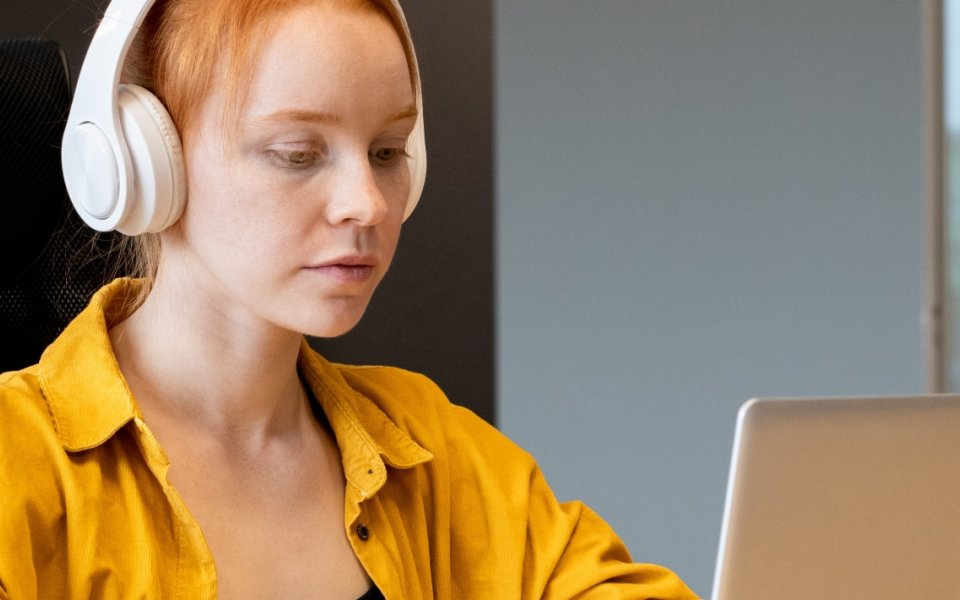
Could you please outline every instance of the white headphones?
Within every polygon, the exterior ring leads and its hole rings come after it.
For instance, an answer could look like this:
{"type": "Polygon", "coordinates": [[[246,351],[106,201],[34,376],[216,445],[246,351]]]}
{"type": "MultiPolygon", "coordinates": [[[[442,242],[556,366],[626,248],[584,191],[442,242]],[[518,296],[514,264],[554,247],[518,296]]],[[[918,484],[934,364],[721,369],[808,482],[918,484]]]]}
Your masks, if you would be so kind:
{"type": "MultiPolygon", "coordinates": [[[[161,231],[177,221],[185,206],[186,185],[182,151],[179,135],[169,113],[157,97],[142,87],[119,83],[124,60],[139,27],[155,0],[112,0],[94,36],[81,69],[63,139],[61,155],[63,172],[68,193],[77,212],[90,227],[100,231],[116,230],[127,235],[161,231]]],[[[418,118],[407,143],[408,163],[411,176],[411,187],[404,214],[404,220],[413,212],[425,185],[426,159],[421,85],[409,29],[398,0],[383,0],[384,6],[401,27],[415,79],[418,118]]]]}

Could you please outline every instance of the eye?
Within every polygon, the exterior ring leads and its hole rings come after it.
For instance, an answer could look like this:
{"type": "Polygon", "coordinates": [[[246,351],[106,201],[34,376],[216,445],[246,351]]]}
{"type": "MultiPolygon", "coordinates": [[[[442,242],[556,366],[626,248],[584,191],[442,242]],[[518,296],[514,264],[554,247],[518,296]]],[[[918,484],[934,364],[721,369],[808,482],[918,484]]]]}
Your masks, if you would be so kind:
{"type": "Polygon", "coordinates": [[[401,159],[409,156],[406,152],[404,148],[395,148],[387,147],[375,149],[371,154],[374,160],[381,165],[389,165],[395,163],[401,159]]]}
{"type": "Polygon", "coordinates": [[[298,170],[304,170],[316,166],[322,159],[322,153],[314,149],[300,148],[280,148],[274,147],[267,150],[266,154],[269,161],[275,165],[285,169],[298,170]]]}
{"type": "Polygon", "coordinates": [[[295,150],[285,151],[275,150],[274,154],[283,167],[294,169],[304,169],[314,165],[319,160],[319,155],[317,152],[308,150],[295,150]]]}
{"type": "Polygon", "coordinates": [[[291,165],[300,166],[310,164],[315,158],[314,153],[303,151],[294,151],[286,154],[285,158],[291,165]]]}

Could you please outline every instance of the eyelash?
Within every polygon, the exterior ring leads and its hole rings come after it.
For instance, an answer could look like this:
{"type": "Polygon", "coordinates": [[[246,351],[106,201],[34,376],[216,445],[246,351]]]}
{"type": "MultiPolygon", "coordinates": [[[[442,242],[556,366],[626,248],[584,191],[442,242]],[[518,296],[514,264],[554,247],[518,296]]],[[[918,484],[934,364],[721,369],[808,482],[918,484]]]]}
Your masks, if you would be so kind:
{"type": "Polygon", "coordinates": [[[383,166],[389,166],[395,163],[401,162],[406,158],[410,157],[405,148],[401,147],[397,148],[385,147],[387,148],[380,148],[370,153],[374,160],[379,164],[383,166]],[[385,151],[392,153],[392,156],[385,158],[380,158],[379,154],[385,151]]]}
{"type": "Polygon", "coordinates": [[[320,153],[308,150],[292,150],[288,151],[278,150],[270,150],[269,155],[280,167],[293,170],[304,170],[314,166],[321,157],[320,153]]]}
{"type": "MultiPolygon", "coordinates": [[[[308,150],[293,150],[289,151],[271,150],[269,155],[283,168],[294,170],[305,170],[314,166],[322,158],[321,153],[308,150]]],[[[386,147],[374,150],[370,152],[371,159],[381,166],[388,167],[400,162],[410,156],[403,147],[397,148],[386,147]],[[385,157],[380,155],[387,151],[392,155],[385,157]]]]}

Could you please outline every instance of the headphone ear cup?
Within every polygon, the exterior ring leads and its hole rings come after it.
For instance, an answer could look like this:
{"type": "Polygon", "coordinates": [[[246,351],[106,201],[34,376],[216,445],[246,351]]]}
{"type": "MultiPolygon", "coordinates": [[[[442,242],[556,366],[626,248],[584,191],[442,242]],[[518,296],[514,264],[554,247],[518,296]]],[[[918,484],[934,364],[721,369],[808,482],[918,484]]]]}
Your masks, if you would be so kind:
{"type": "Polygon", "coordinates": [[[119,111],[124,137],[133,165],[133,180],[132,193],[125,216],[115,229],[130,236],[151,232],[158,232],[172,225],[181,215],[185,204],[186,180],[182,147],[179,135],[169,113],[157,97],[142,87],[134,85],[121,85],[119,91],[119,111]]]}

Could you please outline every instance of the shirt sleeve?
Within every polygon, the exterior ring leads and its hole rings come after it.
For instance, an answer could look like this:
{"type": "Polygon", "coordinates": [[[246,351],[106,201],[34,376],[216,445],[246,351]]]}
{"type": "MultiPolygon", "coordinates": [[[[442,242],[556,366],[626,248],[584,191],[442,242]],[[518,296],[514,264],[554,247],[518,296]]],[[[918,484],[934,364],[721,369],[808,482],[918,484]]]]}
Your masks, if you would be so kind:
{"type": "Polygon", "coordinates": [[[54,529],[53,524],[64,522],[54,465],[56,453],[62,452],[49,424],[49,412],[35,389],[33,378],[7,372],[0,379],[0,600],[38,597],[37,563],[55,564],[52,549],[60,547],[50,534],[54,529]]]}
{"type": "MultiPolygon", "coordinates": [[[[451,449],[459,462],[467,458],[472,464],[462,464],[458,468],[478,474],[469,497],[482,499],[483,505],[472,506],[473,519],[487,523],[482,534],[494,540],[493,547],[499,558],[518,561],[521,598],[570,599],[696,600],[699,597],[667,568],[653,564],[635,563],[623,542],[606,522],[581,501],[559,503],[534,459],[496,430],[465,409],[453,408],[460,422],[455,426],[448,422],[448,432],[458,437],[455,431],[461,427],[466,430],[461,440],[455,441],[451,449]],[[477,519],[480,514],[495,515],[477,519]]],[[[473,529],[473,523],[462,523],[464,529],[473,529]]],[[[470,504],[470,500],[460,500],[457,504],[470,504]]]]}
{"type": "Polygon", "coordinates": [[[524,569],[526,575],[534,581],[542,581],[542,598],[614,598],[655,600],[692,600],[698,598],[673,572],[662,566],[644,563],[634,563],[625,545],[608,524],[591,509],[579,501],[558,503],[538,471],[531,485],[531,502],[524,569]]]}

